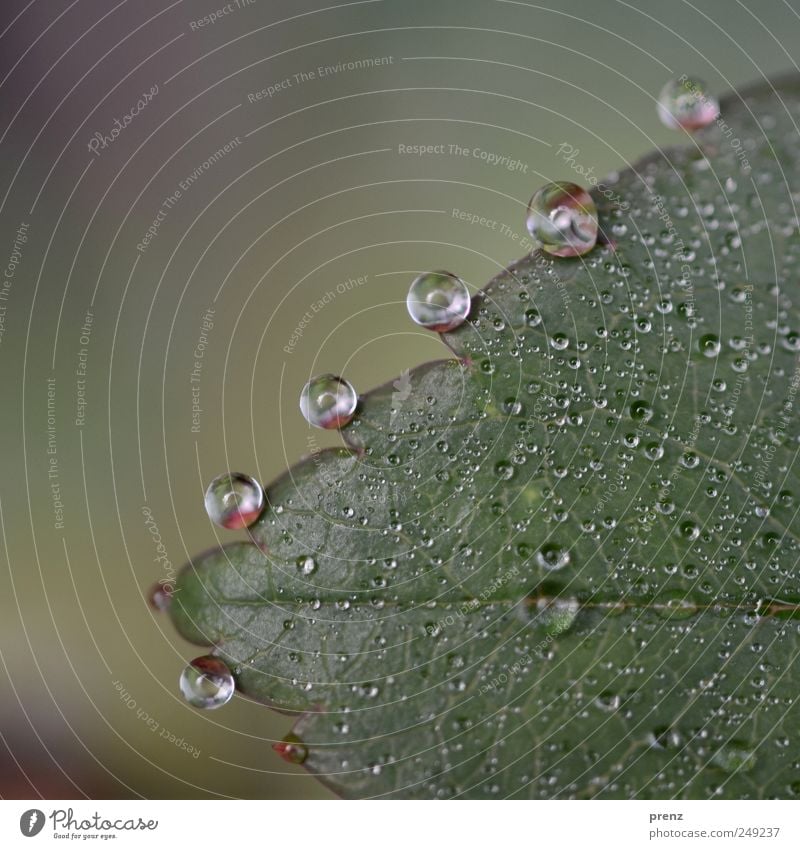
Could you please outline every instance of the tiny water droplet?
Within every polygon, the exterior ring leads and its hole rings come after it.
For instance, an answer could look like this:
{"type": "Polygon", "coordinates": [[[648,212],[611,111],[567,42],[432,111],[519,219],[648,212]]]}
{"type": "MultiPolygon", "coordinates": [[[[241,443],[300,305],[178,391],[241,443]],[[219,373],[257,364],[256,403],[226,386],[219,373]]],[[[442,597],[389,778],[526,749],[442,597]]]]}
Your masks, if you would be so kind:
{"type": "Polygon", "coordinates": [[[240,529],[249,526],[255,522],[263,511],[265,500],[263,488],[254,478],[242,473],[225,473],[213,479],[205,492],[205,508],[210,519],[219,526],[228,529],[240,529]]]}
{"type": "Polygon", "coordinates": [[[497,477],[503,480],[510,480],[514,475],[514,469],[512,464],[507,461],[498,461],[495,466],[495,473],[497,477]]]}
{"type": "Polygon", "coordinates": [[[782,338],[781,343],[783,348],[792,352],[800,351],[800,335],[796,332],[789,332],[786,336],[782,338]]]}
{"type": "Polygon", "coordinates": [[[324,374],[309,381],[303,388],[300,399],[300,408],[303,415],[311,425],[326,429],[342,428],[350,422],[355,412],[358,401],[357,393],[351,384],[342,378],[331,374],[324,374]]]}
{"type": "Polygon", "coordinates": [[[685,76],[669,81],[661,90],[657,106],[659,118],[663,124],[671,129],[698,130],[711,124],[719,114],[719,104],[716,98],[708,93],[705,83],[698,79],[692,79],[685,76]]]}
{"type": "Polygon", "coordinates": [[[714,752],[711,759],[712,763],[724,771],[730,773],[738,771],[743,772],[752,770],[755,765],[755,752],[747,746],[741,743],[734,741],[722,746],[714,752]]]}
{"type": "Polygon", "coordinates": [[[599,694],[595,699],[595,703],[597,707],[606,712],[614,712],[620,707],[621,699],[619,695],[607,692],[599,694]]]}
{"type": "Polygon", "coordinates": [[[571,182],[560,181],[546,184],[533,195],[528,206],[526,224],[531,235],[546,253],[561,257],[573,257],[583,255],[594,248],[598,234],[598,223],[596,206],[593,199],[585,189],[571,182]]]}
{"type": "Polygon", "coordinates": [[[541,315],[538,310],[534,309],[530,309],[525,312],[525,322],[528,327],[536,327],[540,325],[542,321],[541,315]]]}
{"type": "Polygon", "coordinates": [[[550,571],[554,571],[563,568],[569,564],[571,559],[569,551],[554,543],[547,543],[539,549],[536,555],[536,560],[539,566],[550,571]]]}
{"type": "Polygon", "coordinates": [[[654,412],[652,406],[646,401],[641,400],[633,403],[630,408],[630,412],[631,416],[635,421],[639,421],[643,423],[647,423],[653,418],[654,412]]]}
{"type": "Polygon", "coordinates": [[[705,334],[698,341],[698,346],[700,351],[705,357],[712,358],[716,357],[721,352],[721,343],[719,337],[713,334],[705,334]]]}
{"type": "Polygon", "coordinates": [[[209,655],[196,658],[187,665],[180,676],[180,690],[187,702],[192,706],[205,709],[216,709],[227,703],[233,696],[235,689],[234,678],[228,666],[221,660],[214,656],[209,655]]]}
{"type": "Polygon", "coordinates": [[[314,558],[307,555],[299,556],[296,562],[298,569],[303,575],[308,576],[312,575],[317,569],[317,564],[314,558]]]}
{"type": "Polygon", "coordinates": [[[653,731],[650,737],[650,742],[655,748],[664,749],[676,749],[683,745],[683,736],[678,730],[665,726],[660,726],[653,731]]]}
{"type": "Polygon", "coordinates": [[[656,600],[656,609],[659,615],[665,618],[678,620],[687,619],[693,616],[697,613],[698,609],[696,604],[679,590],[675,590],[664,594],[656,600]]]}
{"type": "Polygon", "coordinates": [[[652,461],[656,461],[663,458],[665,451],[662,445],[657,442],[650,442],[645,447],[644,451],[646,458],[652,461]]]}
{"type": "Polygon", "coordinates": [[[441,333],[453,330],[464,322],[470,310],[471,298],[466,284],[457,276],[445,271],[434,271],[421,274],[412,283],[407,296],[407,309],[414,322],[430,330],[441,333]]]}

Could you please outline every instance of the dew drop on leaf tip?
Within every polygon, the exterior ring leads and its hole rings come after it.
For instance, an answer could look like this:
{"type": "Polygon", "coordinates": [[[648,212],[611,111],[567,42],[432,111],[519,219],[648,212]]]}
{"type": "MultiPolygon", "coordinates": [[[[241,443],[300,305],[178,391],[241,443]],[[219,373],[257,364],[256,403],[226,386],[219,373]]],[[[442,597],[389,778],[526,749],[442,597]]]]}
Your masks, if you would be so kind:
{"type": "Polygon", "coordinates": [[[353,386],[343,378],[330,374],[324,374],[308,381],[301,392],[300,407],[302,414],[311,425],[325,429],[338,429],[348,424],[354,416],[358,402],[358,396],[353,386]]]}
{"type": "Polygon", "coordinates": [[[170,606],[173,592],[170,584],[163,584],[159,582],[149,588],[147,596],[148,602],[154,611],[162,612],[166,611],[170,606]]]}
{"type": "Polygon", "coordinates": [[[259,517],[264,509],[265,499],[263,488],[253,477],[242,473],[230,472],[218,476],[211,481],[205,493],[205,505],[208,516],[215,524],[226,529],[240,529],[252,525],[259,517]]]}
{"type": "Polygon", "coordinates": [[[272,748],[284,761],[294,764],[301,764],[308,758],[308,748],[297,735],[290,733],[285,736],[283,740],[273,743],[272,748]]]}
{"type": "Polygon", "coordinates": [[[471,298],[466,284],[457,276],[445,271],[434,271],[421,274],[412,283],[407,296],[407,309],[413,321],[424,328],[441,333],[453,330],[465,322],[471,306],[471,298]]]}
{"type": "Polygon", "coordinates": [[[187,702],[194,707],[205,709],[216,709],[229,702],[235,691],[235,684],[233,675],[227,665],[220,659],[210,655],[196,658],[187,665],[180,676],[180,690],[187,702]]]}

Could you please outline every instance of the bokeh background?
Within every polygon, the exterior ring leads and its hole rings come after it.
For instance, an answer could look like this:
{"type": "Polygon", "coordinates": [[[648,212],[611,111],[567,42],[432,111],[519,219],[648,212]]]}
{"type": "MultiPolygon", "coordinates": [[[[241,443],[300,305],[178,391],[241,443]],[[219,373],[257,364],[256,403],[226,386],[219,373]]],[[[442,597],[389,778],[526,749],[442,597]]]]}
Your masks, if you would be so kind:
{"type": "Polygon", "coordinates": [[[0,18],[0,258],[2,265],[0,468],[0,794],[4,797],[328,797],[312,777],[280,760],[270,746],[287,732],[292,720],[239,698],[217,712],[198,712],[183,703],[176,686],[181,667],[197,654],[146,601],[148,588],[221,538],[204,513],[202,493],[209,478],[230,467],[269,481],[306,452],[338,441],[337,435],[310,431],[297,409],[298,391],[311,374],[333,370],[365,390],[445,351],[436,336],[412,326],[403,304],[409,281],[421,269],[448,268],[477,288],[524,249],[524,210],[531,193],[547,179],[581,179],[558,152],[565,143],[578,152],[572,160],[599,178],[681,138],[659,124],[653,104],[666,79],[684,73],[700,76],[719,94],[742,83],[793,70],[800,40],[800,0],[545,0],[364,0],[323,6],[323,0],[73,0],[3,0],[0,18]],[[417,156],[406,148],[434,144],[437,152],[417,156]],[[464,221],[459,211],[484,217],[485,224],[464,221]],[[145,91],[149,102],[126,123],[145,91]]]}

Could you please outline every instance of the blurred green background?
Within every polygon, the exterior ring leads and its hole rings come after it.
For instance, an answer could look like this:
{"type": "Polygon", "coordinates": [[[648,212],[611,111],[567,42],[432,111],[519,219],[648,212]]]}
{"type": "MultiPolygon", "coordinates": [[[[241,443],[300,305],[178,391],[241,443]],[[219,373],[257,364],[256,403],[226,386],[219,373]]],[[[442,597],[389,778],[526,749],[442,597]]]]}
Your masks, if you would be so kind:
{"type": "Polygon", "coordinates": [[[239,698],[217,712],[189,709],[176,691],[179,671],[200,650],[183,642],[146,601],[148,587],[221,538],[204,513],[202,495],[209,478],[230,467],[269,481],[304,453],[339,441],[335,433],[310,432],[296,407],[299,389],[314,372],[337,371],[365,390],[445,351],[436,337],[413,326],[403,305],[409,282],[418,271],[445,267],[477,287],[524,250],[524,210],[531,193],[547,179],[580,179],[557,151],[563,143],[577,150],[573,160],[599,177],[681,137],[659,125],[653,103],[666,79],[685,73],[705,78],[717,94],[741,83],[797,68],[791,56],[800,42],[800,1],[763,0],[500,2],[493,0],[369,0],[328,6],[299,0],[64,2],[7,1],[0,13],[0,193],[2,428],[0,618],[0,795],[7,797],[328,797],[315,780],[280,760],[270,746],[290,729],[291,719],[239,698]],[[463,221],[459,211],[484,217],[484,224],[463,221]],[[421,145],[437,146],[422,156],[406,149],[421,145]]]}

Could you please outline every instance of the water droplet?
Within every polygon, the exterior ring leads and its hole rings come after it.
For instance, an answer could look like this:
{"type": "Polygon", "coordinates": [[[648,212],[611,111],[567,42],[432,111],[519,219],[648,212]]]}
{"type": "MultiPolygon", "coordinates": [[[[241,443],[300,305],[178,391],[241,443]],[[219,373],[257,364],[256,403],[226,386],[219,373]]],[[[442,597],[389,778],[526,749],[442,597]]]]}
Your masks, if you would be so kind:
{"type": "Polygon", "coordinates": [[[558,598],[556,599],[537,599],[535,624],[543,625],[546,633],[552,636],[556,636],[567,631],[574,623],[581,606],[576,598],[558,598]]]}
{"type": "Polygon", "coordinates": [[[471,300],[468,288],[460,278],[446,271],[435,271],[421,274],[412,282],[407,298],[407,309],[413,321],[427,329],[439,332],[446,332],[454,329],[465,321],[470,309],[471,300]]]}
{"type": "Polygon", "coordinates": [[[679,531],[681,536],[690,541],[695,541],[700,537],[701,529],[699,525],[694,520],[688,520],[681,523],[679,527],[679,531]]]}
{"type": "Polygon", "coordinates": [[[495,466],[495,473],[497,477],[503,480],[510,480],[514,475],[514,469],[511,463],[507,461],[498,461],[495,466]]]}
{"type": "Polygon", "coordinates": [[[708,93],[705,83],[697,79],[684,78],[671,80],[661,90],[657,106],[659,118],[664,125],[672,129],[680,128],[691,131],[706,127],[714,121],[719,113],[719,104],[716,98],[708,93]]]}
{"type": "Polygon", "coordinates": [[[568,631],[575,621],[580,609],[580,604],[576,598],[568,597],[564,598],[530,597],[523,600],[517,608],[520,619],[528,625],[549,637],[556,637],[568,631]]]}
{"type": "Polygon", "coordinates": [[[679,461],[682,466],[687,469],[696,469],[700,463],[700,457],[693,451],[686,451],[681,456],[679,461]]]}
{"type": "Polygon", "coordinates": [[[650,736],[650,741],[653,746],[660,749],[676,749],[683,745],[683,735],[676,729],[665,726],[660,726],[654,730],[650,736]]]}
{"type": "Polygon", "coordinates": [[[569,551],[554,543],[547,543],[539,549],[536,555],[536,560],[539,566],[550,571],[558,570],[565,567],[570,563],[571,557],[569,551]]]}
{"type": "Polygon", "coordinates": [[[525,312],[525,322],[528,327],[536,327],[540,325],[542,321],[541,316],[538,310],[534,309],[530,309],[525,312]]]}
{"type": "Polygon", "coordinates": [[[614,712],[620,707],[621,699],[619,695],[607,692],[599,694],[595,699],[595,703],[597,707],[606,712],[614,712]]]}
{"type": "Polygon", "coordinates": [[[529,231],[545,252],[560,257],[572,257],[582,255],[593,249],[597,241],[598,229],[597,211],[594,201],[587,191],[574,183],[560,181],[546,184],[533,195],[528,206],[526,223],[529,231]]]}
{"type": "Polygon", "coordinates": [[[646,401],[641,400],[633,403],[630,408],[631,417],[635,420],[643,423],[647,423],[653,418],[654,412],[652,406],[646,401]]]}
{"type": "Polygon", "coordinates": [[[173,592],[173,587],[169,584],[163,584],[159,582],[152,586],[148,594],[148,599],[149,603],[154,610],[161,612],[167,611],[171,603],[173,592]]]}
{"type": "Polygon", "coordinates": [[[657,442],[650,442],[645,446],[644,453],[648,460],[655,461],[662,459],[664,455],[665,451],[662,445],[657,442]]]}
{"type": "Polygon", "coordinates": [[[711,759],[713,764],[726,772],[749,771],[755,766],[755,753],[752,749],[745,745],[734,741],[726,744],[715,751],[711,759]]]}
{"type": "Polygon", "coordinates": [[[781,344],[784,349],[795,352],[800,350],[800,334],[794,332],[790,332],[781,340],[781,344]]]}
{"type": "Polygon", "coordinates": [[[228,529],[240,529],[249,526],[255,522],[263,511],[265,500],[263,488],[255,479],[242,473],[225,473],[213,479],[205,492],[205,508],[210,519],[219,526],[228,529]]]}
{"type": "Polygon", "coordinates": [[[301,574],[308,576],[312,575],[317,569],[317,564],[314,558],[308,555],[304,555],[297,558],[296,564],[301,574]]]}
{"type": "Polygon", "coordinates": [[[331,374],[325,374],[310,380],[303,388],[300,399],[300,408],[303,415],[310,424],[317,427],[327,429],[342,428],[350,422],[355,412],[358,401],[357,393],[351,384],[342,378],[331,374]]]}
{"type": "Polygon", "coordinates": [[[221,660],[214,656],[209,655],[195,658],[183,671],[180,678],[180,691],[189,704],[195,707],[207,709],[216,709],[227,703],[233,696],[235,689],[234,678],[228,666],[221,660]]]}
{"type": "Polygon", "coordinates": [[[282,741],[275,742],[272,747],[282,759],[289,763],[301,765],[308,758],[308,748],[297,735],[290,733],[284,737],[282,741]]]}
{"type": "Polygon", "coordinates": [[[698,611],[697,605],[679,590],[675,590],[661,595],[656,601],[656,609],[659,615],[665,618],[678,620],[687,619],[695,615],[698,611]]]}
{"type": "Polygon", "coordinates": [[[698,347],[700,351],[705,357],[712,358],[716,357],[721,352],[721,343],[718,336],[711,334],[705,334],[698,341],[698,347]]]}

